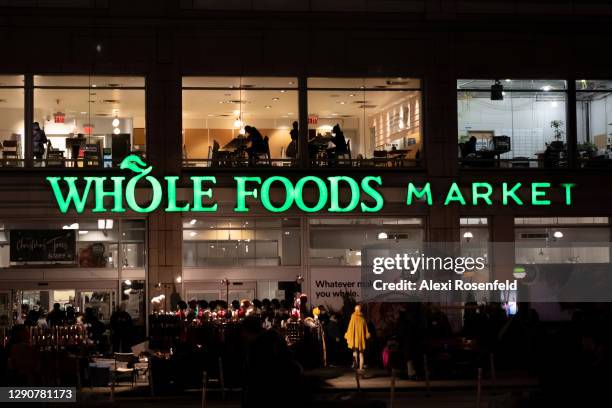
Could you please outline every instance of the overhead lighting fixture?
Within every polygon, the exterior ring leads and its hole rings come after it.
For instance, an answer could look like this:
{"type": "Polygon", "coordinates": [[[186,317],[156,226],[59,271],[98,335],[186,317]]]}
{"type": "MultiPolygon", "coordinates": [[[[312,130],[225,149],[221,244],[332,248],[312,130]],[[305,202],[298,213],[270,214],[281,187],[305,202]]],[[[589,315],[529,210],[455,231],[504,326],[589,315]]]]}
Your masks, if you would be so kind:
{"type": "Polygon", "coordinates": [[[285,90],[280,90],[280,93],[284,93],[287,91],[285,90]]]}
{"type": "Polygon", "coordinates": [[[113,229],[114,221],[115,220],[109,219],[98,219],[97,223],[98,225],[98,229],[103,230],[108,230],[113,229]]]}
{"type": "Polygon", "coordinates": [[[79,230],[79,234],[81,235],[85,235],[89,233],[89,231],[85,230],[79,230]]]}
{"type": "Polygon", "coordinates": [[[193,219],[191,220],[190,220],[189,224],[191,225],[195,225],[197,223],[197,219],[193,219]]]}
{"type": "Polygon", "coordinates": [[[553,87],[549,85],[545,85],[541,87],[541,91],[542,90],[546,92],[550,91],[552,88],[553,87]]]}
{"type": "Polygon", "coordinates": [[[77,223],[73,223],[69,225],[64,225],[62,228],[62,229],[67,230],[78,230],[79,228],[79,224],[77,223]]]}
{"type": "Polygon", "coordinates": [[[556,239],[560,239],[564,237],[564,234],[560,231],[556,231],[553,233],[553,237],[556,239]]]}
{"type": "Polygon", "coordinates": [[[198,234],[197,233],[193,231],[189,233],[190,237],[194,237],[198,234]]]}
{"type": "Polygon", "coordinates": [[[505,79],[505,82],[508,83],[512,82],[512,79],[505,79]]]}
{"type": "Polygon", "coordinates": [[[490,99],[493,101],[501,101],[504,99],[503,90],[503,86],[499,80],[495,80],[494,84],[491,87],[491,92],[490,99]]]}
{"type": "Polygon", "coordinates": [[[177,276],[176,278],[176,282],[179,283],[183,282],[182,281],[182,277],[181,276],[177,276]]]}
{"type": "Polygon", "coordinates": [[[274,101],[277,101],[281,98],[275,97],[271,99],[274,101]]]}
{"type": "Polygon", "coordinates": [[[132,284],[131,280],[127,279],[124,281],[124,284],[127,286],[131,286],[132,284]]]}
{"type": "Polygon", "coordinates": [[[266,105],[265,107],[266,109],[270,109],[272,107],[270,105],[266,105]]]}
{"type": "Polygon", "coordinates": [[[116,128],[119,127],[120,122],[118,118],[115,117],[112,122],[112,126],[116,128]]]}
{"type": "Polygon", "coordinates": [[[387,233],[383,232],[380,232],[377,237],[379,240],[388,239],[388,237],[387,233]]]}
{"type": "Polygon", "coordinates": [[[120,134],[120,129],[117,127],[116,126],[113,130],[113,134],[118,135],[120,134]]]}
{"type": "Polygon", "coordinates": [[[473,237],[473,233],[471,231],[467,231],[463,234],[463,238],[465,238],[468,243],[473,237]]]}

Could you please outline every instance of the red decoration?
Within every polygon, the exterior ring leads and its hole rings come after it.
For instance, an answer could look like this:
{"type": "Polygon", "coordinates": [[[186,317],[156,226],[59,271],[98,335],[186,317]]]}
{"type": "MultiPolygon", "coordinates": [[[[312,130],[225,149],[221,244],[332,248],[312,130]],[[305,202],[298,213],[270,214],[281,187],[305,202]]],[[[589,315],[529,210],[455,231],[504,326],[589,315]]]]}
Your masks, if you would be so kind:
{"type": "Polygon", "coordinates": [[[87,134],[89,135],[93,133],[93,130],[95,126],[92,124],[84,124],[83,127],[83,133],[87,134]]]}
{"type": "Polygon", "coordinates": [[[54,114],[54,122],[62,124],[65,123],[65,114],[62,112],[57,112],[55,113],[54,114]]]}
{"type": "Polygon", "coordinates": [[[316,115],[310,115],[308,118],[308,124],[310,124],[314,125],[318,124],[318,116],[316,115]]]}

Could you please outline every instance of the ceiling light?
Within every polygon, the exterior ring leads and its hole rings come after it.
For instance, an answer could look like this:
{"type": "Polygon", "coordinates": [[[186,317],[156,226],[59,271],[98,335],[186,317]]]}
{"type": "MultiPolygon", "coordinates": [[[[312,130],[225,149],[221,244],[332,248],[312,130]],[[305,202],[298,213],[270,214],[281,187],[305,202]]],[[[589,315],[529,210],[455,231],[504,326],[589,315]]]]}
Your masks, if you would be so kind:
{"type": "Polygon", "coordinates": [[[62,229],[67,230],[78,230],[79,228],[79,224],[77,223],[73,223],[69,225],[64,225],[62,228],[62,229]]]}
{"type": "Polygon", "coordinates": [[[272,107],[270,105],[266,105],[265,107],[266,109],[270,109],[272,107]]]}
{"type": "Polygon", "coordinates": [[[555,231],[553,234],[553,236],[555,239],[559,239],[563,238],[564,234],[560,231],[555,231]]]}
{"type": "Polygon", "coordinates": [[[505,79],[505,82],[509,83],[512,82],[512,79],[505,79]]]}
{"type": "Polygon", "coordinates": [[[346,101],[339,101],[339,104],[344,105],[346,104],[346,101]]]}
{"type": "Polygon", "coordinates": [[[281,98],[275,97],[271,99],[274,101],[277,101],[281,98]]]}
{"type": "Polygon", "coordinates": [[[546,92],[550,91],[552,88],[553,87],[549,85],[545,85],[541,87],[541,91],[542,90],[546,92]]]}
{"type": "Polygon", "coordinates": [[[113,229],[114,221],[111,219],[98,219],[97,223],[98,225],[98,229],[102,230],[107,229],[113,229]]]}
{"type": "Polygon", "coordinates": [[[356,94],[353,93],[349,94],[349,97],[354,97],[355,95],[356,94]]]}
{"type": "Polygon", "coordinates": [[[117,127],[116,126],[113,130],[113,134],[118,135],[120,134],[121,130],[117,127]]]}
{"type": "Polygon", "coordinates": [[[197,222],[197,220],[195,219],[193,219],[189,221],[190,225],[195,225],[197,222]]]}
{"type": "Polygon", "coordinates": [[[85,230],[79,230],[79,234],[81,235],[85,235],[88,234],[89,231],[85,230]]]}
{"type": "Polygon", "coordinates": [[[380,232],[377,237],[380,240],[387,239],[388,237],[387,233],[383,232],[380,232]]]}
{"type": "Polygon", "coordinates": [[[182,281],[182,277],[181,276],[177,276],[176,278],[176,282],[179,283],[183,282],[182,281]]]}
{"type": "Polygon", "coordinates": [[[194,237],[198,234],[196,232],[192,231],[191,231],[189,235],[191,236],[189,237],[194,237]]]}
{"type": "Polygon", "coordinates": [[[287,91],[285,90],[280,90],[280,93],[284,93],[287,91]]]}
{"type": "Polygon", "coordinates": [[[471,231],[467,231],[463,234],[463,238],[464,238],[469,242],[473,237],[473,233],[471,231]]]}
{"type": "Polygon", "coordinates": [[[112,122],[112,126],[116,128],[119,126],[120,122],[118,118],[114,118],[112,122]]]}
{"type": "Polygon", "coordinates": [[[503,86],[499,80],[495,80],[494,84],[491,87],[491,92],[490,99],[493,101],[502,101],[504,97],[503,92],[503,86]]]}
{"type": "Polygon", "coordinates": [[[124,283],[125,285],[130,286],[132,284],[131,280],[127,279],[124,281],[124,283]]]}

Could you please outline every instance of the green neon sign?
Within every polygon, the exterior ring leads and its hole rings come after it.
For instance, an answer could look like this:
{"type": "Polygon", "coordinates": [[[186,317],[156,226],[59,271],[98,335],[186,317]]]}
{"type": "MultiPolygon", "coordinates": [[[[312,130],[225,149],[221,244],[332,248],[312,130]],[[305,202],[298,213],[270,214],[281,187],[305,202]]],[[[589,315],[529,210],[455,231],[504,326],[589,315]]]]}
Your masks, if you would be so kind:
{"type": "MultiPolygon", "coordinates": [[[[159,179],[151,175],[153,168],[149,166],[138,156],[130,155],[122,161],[119,169],[133,173],[131,177],[124,176],[46,177],[61,213],[65,213],[72,209],[79,213],[84,213],[88,202],[93,202],[91,212],[96,213],[112,212],[119,213],[130,210],[139,213],[149,213],[162,208],[167,212],[216,212],[219,206],[214,200],[215,176],[190,176],[192,200],[188,203],[177,202],[178,176],[167,176],[159,179]],[[139,201],[136,194],[137,186],[145,187],[149,200],[139,201]]],[[[236,198],[234,212],[241,213],[249,212],[249,204],[259,202],[268,212],[281,213],[295,209],[307,213],[325,211],[331,213],[347,213],[351,212],[376,213],[383,209],[385,201],[379,189],[383,184],[381,176],[366,176],[358,180],[349,176],[331,176],[323,178],[311,175],[302,177],[295,182],[286,177],[278,175],[263,179],[257,176],[234,176],[236,198]]],[[[418,186],[409,181],[406,192],[406,206],[421,203],[429,206],[457,204],[463,206],[492,205],[494,200],[500,200],[502,206],[519,205],[550,206],[552,184],[547,182],[519,183],[501,183],[501,187],[484,182],[474,182],[462,189],[455,181],[443,192],[432,193],[432,185],[428,182],[418,186]],[[528,189],[530,194],[519,195],[520,188],[528,189]]],[[[565,205],[572,205],[573,183],[561,183],[565,205]]]]}

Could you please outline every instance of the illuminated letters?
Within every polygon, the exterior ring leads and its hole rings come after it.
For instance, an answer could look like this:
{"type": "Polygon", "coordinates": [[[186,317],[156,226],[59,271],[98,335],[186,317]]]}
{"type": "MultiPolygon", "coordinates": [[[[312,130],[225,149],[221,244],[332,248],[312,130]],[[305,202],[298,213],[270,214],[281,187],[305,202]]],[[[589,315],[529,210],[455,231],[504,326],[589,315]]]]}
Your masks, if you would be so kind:
{"type": "MultiPolygon", "coordinates": [[[[158,210],[165,196],[167,204],[163,210],[167,212],[216,212],[219,206],[213,199],[213,187],[204,187],[205,183],[216,185],[216,176],[190,176],[192,202],[179,205],[178,188],[189,188],[180,184],[180,176],[166,176],[159,179],[151,175],[153,168],[136,155],[130,155],[121,162],[120,169],[134,172],[131,177],[120,176],[106,177],[85,176],[80,179],[76,177],[46,177],[61,213],[66,213],[72,208],[79,213],[84,212],[87,205],[92,205],[91,211],[95,213],[132,211],[140,213],[148,213],[158,210]],[[147,201],[139,203],[137,199],[137,188],[141,184],[142,199],[147,201]]],[[[382,178],[378,176],[364,176],[360,182],[349,176],[331,176],[324,178],[311,175],[293,179],[278,175],[265,178],[254,176],[234,176],[236,199],[234,212],[239,213],[249,212],[247,200],[259,201],[262,207],[269,212],[280,213],[295,209],[308,213],[323,211],[334,213],[347,213],[351,212],[374,213],[381,211],[385,203],[383,196],[376,188],[382,186],[382,178]],[[282,202],[274,202],[272,197],[279,197],[282,202]]],[[[551,182],[533,182],[525,185],[523,197],[519,194],[523,184],[519,182],[511,183],[503,182],[495,186],[486,182],[465,183],[464,189],[470,197],[468,203],[457,182],[452,182],[446,193],[443,204],[474,205],[493,205],[493,197],[501,196],[501,205],[524,205],[524,200],[532,205],[551,206],[550,192],[551,182]],[[530,191],[530,201],[525,198],[530,191]]],[[[421,186],[408,181],[406,193],[406,206],[417,200],[423,200],[429,205],[435,204],[431,184],[427,181],[421,186]]],[[[560,183],[566,205],[573,204],[573,183],[560,183]]]]}

